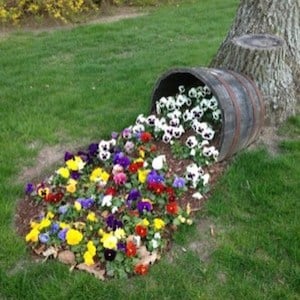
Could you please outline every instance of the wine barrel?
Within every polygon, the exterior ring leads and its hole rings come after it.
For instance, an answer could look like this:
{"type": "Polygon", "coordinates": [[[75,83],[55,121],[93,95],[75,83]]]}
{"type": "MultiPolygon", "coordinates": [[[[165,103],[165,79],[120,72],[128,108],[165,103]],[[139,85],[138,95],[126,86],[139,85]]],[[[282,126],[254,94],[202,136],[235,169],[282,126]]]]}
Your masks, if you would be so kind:
{"type": "Polygon", "coordinates": [[[153,90],[151,112],[155,112],[156,108],[156,102],[163,96],[171,96],[176,94],[180,85],[187,87],[196,87],[200,85],[204,85],[208,86],[218,102],[222,117],[222,126],[220,134],[218,138],[219,161],[229,158],[238,151],[247,147],[256,140],[264,123],[264,105],[261,94],[253,81],[244,75],[227,69],[207,68],[199,67],[201,68],[179,68],[170,70],[161,76],[156,83],[153,90]]]}

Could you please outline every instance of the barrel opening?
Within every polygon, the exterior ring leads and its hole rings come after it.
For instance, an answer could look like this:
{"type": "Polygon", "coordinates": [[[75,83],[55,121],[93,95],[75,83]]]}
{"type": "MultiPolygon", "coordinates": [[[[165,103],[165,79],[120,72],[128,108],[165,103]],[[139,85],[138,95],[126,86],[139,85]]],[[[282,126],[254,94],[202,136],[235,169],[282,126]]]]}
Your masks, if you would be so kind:
{"type": "Polygon", "coordinates": [[[152,103],[151,112],[155,112],[155,103],[162,97],[170,96],[174,95],[178,93],[178,88],[181,84],[182,85],[186,88],[190,87],[203,86],[204,86],[204,83],[200,80],[196,76],[189,72],[185,71],[180,72],[178,71],[179,72],[168,74],[166,74],[158,83],[154,90],[152,97],[152,103]]]}

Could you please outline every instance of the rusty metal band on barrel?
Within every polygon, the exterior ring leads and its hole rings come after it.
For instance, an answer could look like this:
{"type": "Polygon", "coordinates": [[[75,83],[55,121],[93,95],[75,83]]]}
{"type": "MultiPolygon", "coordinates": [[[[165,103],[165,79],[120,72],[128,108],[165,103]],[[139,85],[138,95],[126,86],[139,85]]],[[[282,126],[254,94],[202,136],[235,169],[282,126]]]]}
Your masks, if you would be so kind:
{"type": "MultiPolygon", "coordinates": [[[[257,137],[260,126],[260,123],[257,122],[257,117],[258,111],[256,108],[255,102],[254,104],[253,94],[246,85],[249,83],[252,87],[254,86],[254,82],[249,78],[247,78],[238,73],[236,73],[230,70],[227,71],[231,74],[232,74],[241,85],[241,86],[245,88],[246,92],[249,97],[252,105],[253,121],[254,126],[252,126],[252,128],[250,136],[248,136],[248,138],[246,146],[247,146],[252,143],[255,139],[257,137]]],[[[256,90],[255,93],[256,95],[256,90]]]]}
{"type": "Polygon", "coordinates": [[[241,123],[241,113],[236,100],[236,96],[227,82],[213,74],[214,78],[215,77],[222,83],[229,95],[236,113],[236,119],[235,117],[236,123],[236,128],[232,144],[228,152],[228,156],[227,154],[226,157],[229,157],[235,153],[234,150],[236,147],[240,135],[241,123]]]}

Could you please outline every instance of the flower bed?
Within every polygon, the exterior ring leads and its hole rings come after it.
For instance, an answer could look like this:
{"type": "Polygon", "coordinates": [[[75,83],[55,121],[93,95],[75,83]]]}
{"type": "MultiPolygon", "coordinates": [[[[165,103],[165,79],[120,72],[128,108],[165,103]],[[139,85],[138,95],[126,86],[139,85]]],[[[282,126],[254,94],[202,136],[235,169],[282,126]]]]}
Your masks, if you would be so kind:
{"type": "Polygon", "coordinates": [[[206,86],[192,87],[186,90],[184,86],[179,86],[176,96],[162,97],[156,104],[156,113],[148,116],[139,115],[134,125],[130,126],[119,133],[112,133],[111,139],[91,144],[86,151],[80,151],[75,154],[66,152],[63,165],[47,180],[36,184],[28,183],[26,187],[26,196],[45,208],[43,212],[31,220],[29,230],[25,238],[35,253],[46,258],[53,257],[76,268],[89,272],[101,279],[110,277],[125,278],[134,274],[144,275],[148,272],[149,266],[158,260],[168,245],[174,230],[181,226],[192,224],[191,209],[193,202],[199,201],[207,191],[210,178],[207,167],[218,159],[218,151],[214,145],[221,122],[221,113],[216,99],[206,86]],[[170,154],[185,166],[172,170],[169,164],[170,154]],[[191,200],[183,206],[180,200],[186,192],[190,192],[191,200]]]}

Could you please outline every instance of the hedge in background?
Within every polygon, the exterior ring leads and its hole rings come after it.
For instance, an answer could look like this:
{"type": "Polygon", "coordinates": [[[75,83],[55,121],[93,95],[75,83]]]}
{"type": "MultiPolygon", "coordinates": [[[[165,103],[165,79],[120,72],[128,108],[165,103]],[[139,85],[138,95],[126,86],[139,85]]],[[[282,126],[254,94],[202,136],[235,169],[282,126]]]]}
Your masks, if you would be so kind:
{"type": "Polygon", "coordinates": [[[45,16],[59,20],[64,22],[68,22],[73,16],[81,13],[85,11],[94,10],[98,10],[99,7],[91,0],[18,0],[6,0],[2,1],[0,0],[0,21],[4,23],[8,22],[17,23],[23,18],[29,16],[45,16]]]}

